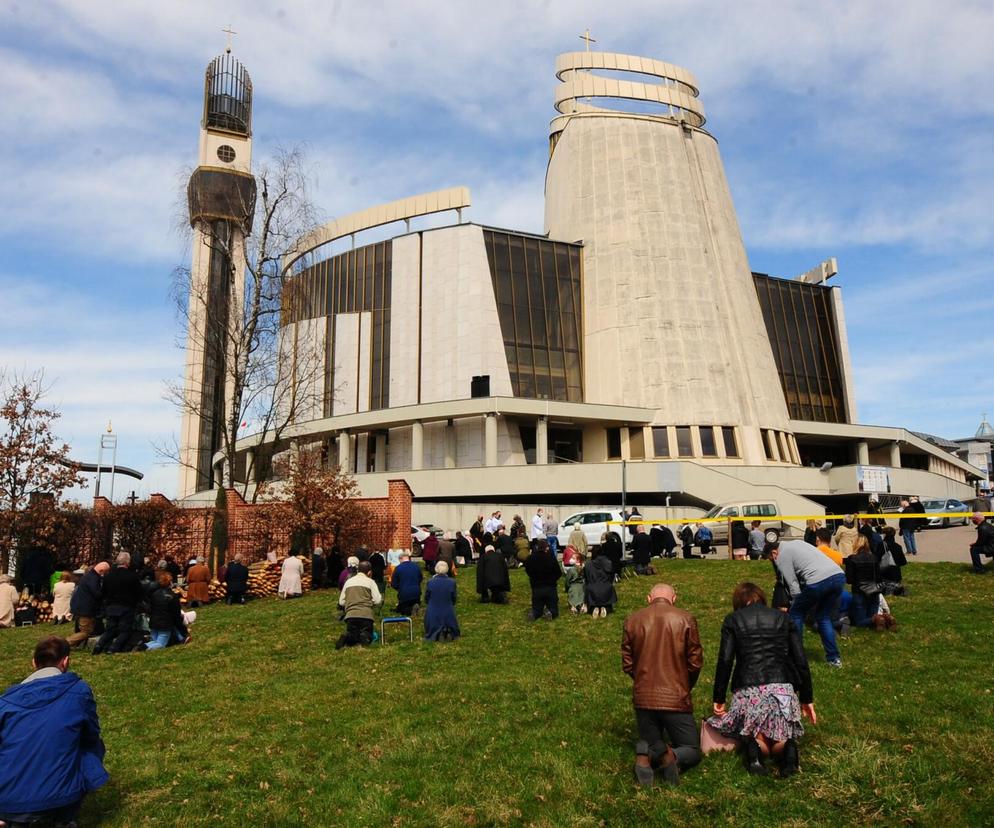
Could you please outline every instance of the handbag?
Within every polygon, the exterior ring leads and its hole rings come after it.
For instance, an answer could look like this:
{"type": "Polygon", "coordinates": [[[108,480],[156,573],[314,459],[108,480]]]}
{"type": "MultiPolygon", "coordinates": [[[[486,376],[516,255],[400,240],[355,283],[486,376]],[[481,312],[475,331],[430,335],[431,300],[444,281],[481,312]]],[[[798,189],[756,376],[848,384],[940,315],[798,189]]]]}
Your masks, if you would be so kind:
{"type": "Polygon", "coordinates": [[[708,719],[703,719],[701,725],[700,744],[702,753],[706,754],[717,751],[733,751],[737,749],[739,745],[738,738],[726,736],[713,726],[709,724],[708,719]]]}
{"type": "Polygon", "coordinates": [[[881,569],[891,568],[897,566],[896,562],[892,553],[889,549],[885,547],[885,550],[880,560],[879,565],[881,569]]]}

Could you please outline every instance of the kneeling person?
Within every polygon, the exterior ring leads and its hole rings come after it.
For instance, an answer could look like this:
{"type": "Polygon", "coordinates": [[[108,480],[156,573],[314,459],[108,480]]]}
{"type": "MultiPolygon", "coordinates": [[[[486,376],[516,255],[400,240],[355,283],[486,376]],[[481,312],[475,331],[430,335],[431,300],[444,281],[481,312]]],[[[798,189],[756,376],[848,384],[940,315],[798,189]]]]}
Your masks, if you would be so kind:
{"type": "Polygon", "coordinates": [[[636,748],[635,776],[640,785],[651,785],[654,780],[653,767],[659,767],[667,783],[679,785],[679,771],[697,765],[701,758],[699,733],[693,717],[691,694],[703,664],[702,650],[696,621],[690,613],[675,607],[676,593],[668,584],[656,584],[647,597],[648,606],[630,615],[625,621],[622,645],[622,668],[633,680],[633,702],[639,739],[636,748]],[[664,732],[669,736],[669,745],[663,738],[664,732]]]}
{"type": "Polygon", "coordinates": [[[63,823],[74,823],[85,794],[102,787],[109,779],[102,763],[104,750],[94,698],[90,687],[77,675],[68,671],[70,648],[66,639],[52,636],[43,640],[35,648],[33,659],[34,672],[21,683],[9,688],[0,698],[0,819],[8,823],[30,823],[45,819],[63,823]]]}
{"type": "Polygon", "coordinates": [[[382,603],[382,596],[374,580],[370,577],[371,567],[368,561],[358,562],[357,572],[344,582],[338,603],[344,610],[344,618],[346,625],[345,633],[336,642],[336,649],[359,644],[369,645],[372,641],[374,622],[374,608],[382,603]]]}

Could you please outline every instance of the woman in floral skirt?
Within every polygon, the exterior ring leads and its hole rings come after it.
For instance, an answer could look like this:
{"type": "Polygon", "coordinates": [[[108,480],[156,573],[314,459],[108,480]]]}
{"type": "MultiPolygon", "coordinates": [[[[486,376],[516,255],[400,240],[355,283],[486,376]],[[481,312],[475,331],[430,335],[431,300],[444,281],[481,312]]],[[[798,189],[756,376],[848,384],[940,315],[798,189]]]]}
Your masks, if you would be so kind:
{"type": "Polygon", "coordinates": [[[750,773],[764,775],[769,772],[764,762],[771,755],[779,760],[781,777],[793,775],[799,768],[798,739],[803,735],[802,712],[814,725],[816,721],[810,672],[799,633],[787,614],[768,607],[763,589],[752,583],[743,582],[734,590],[732,600],[734,610],[723,622],[719,655],[714,682],[713,705],[714,715],[707,722],[724,734],[742,739],[746,766],[750,773]],[[733,700],[727,708],[724,701],[730,680],[733,700]]]}

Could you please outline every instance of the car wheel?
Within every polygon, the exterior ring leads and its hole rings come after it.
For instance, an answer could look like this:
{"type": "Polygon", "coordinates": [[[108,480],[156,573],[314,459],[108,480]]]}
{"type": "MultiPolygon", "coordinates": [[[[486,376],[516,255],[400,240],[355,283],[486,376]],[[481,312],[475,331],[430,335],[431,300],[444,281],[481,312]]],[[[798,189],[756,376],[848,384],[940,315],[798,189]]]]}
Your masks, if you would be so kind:
{"type": "Polygon", "coordinates": [[[773,543],[778,541],[780,537],[780,532],[775,529],[767,529],[765,532],[765,540],[769,543],[773,543]]]}
{"type": "Polygon", "coordinates": [[[951,525],[950,524],[949,518],[944,518],[942,522],[942,526],[943,528],[947,528],[951,525]]]}
{"type": "Polygon", "coordinates": [[[423,550],[421,542],[416,539],[417,538],[412,538],[412,556],[417,557],[421,557],[423,550]]]}

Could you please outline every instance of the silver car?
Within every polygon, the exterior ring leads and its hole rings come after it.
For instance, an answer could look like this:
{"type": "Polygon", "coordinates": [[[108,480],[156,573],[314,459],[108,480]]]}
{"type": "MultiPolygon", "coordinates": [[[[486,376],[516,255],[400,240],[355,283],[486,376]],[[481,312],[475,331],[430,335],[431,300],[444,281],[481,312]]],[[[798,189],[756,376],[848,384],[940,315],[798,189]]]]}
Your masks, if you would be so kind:
{"type": "MultiPolygon", "coordinates": [[[[929,514],[940,513],[965,513],[973,511],[966,504],[958,500],[950,499],[929,500],[921,502],[925,512],[929,514]]],[[[966,526],[969,520],[968,516],[951,518],[935,516],[928,519],[927,528],[941,527],[945,528],[955,523],[966,526]]]]}

